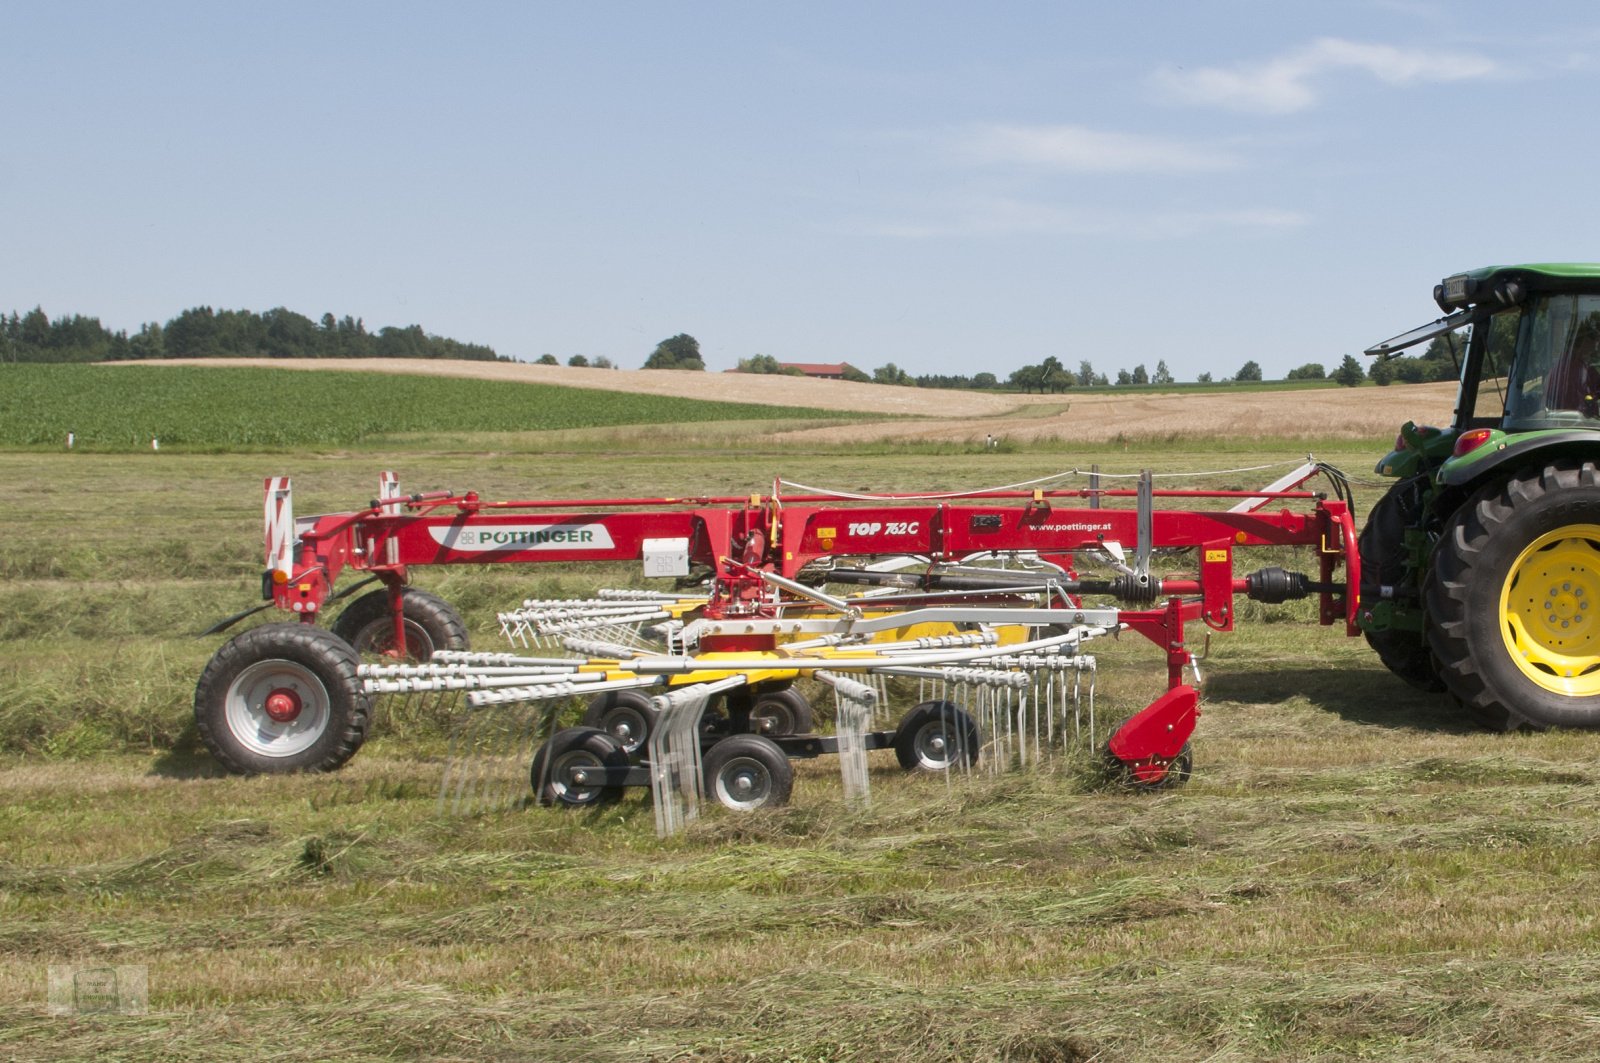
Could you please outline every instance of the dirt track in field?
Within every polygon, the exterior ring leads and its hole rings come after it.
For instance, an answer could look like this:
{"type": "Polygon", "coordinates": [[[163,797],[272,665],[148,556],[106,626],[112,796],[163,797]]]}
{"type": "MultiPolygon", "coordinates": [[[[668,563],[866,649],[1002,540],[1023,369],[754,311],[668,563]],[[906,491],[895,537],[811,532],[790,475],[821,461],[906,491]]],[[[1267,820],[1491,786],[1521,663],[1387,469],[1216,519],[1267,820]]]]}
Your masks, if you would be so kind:
{"type": "Polygon", "coordinates": [[[1439,424],[1450,420],[1455,389],[1453,383],[1311,390],[1183,393],[1118,393],[1113,389],[1034,395],[925,389],[780,376],[662,370],[612,370],[498,362],[391,359],[192,359],[107,365],[257,366],[283,369],[365,371],[523,382],[782,406],[800,406],[921,418],[802,430],[781,435],[794,442],[903,441],[975,441],[989,435],[1012,440],[1048,439],[1100,441],[1252,435],[1280,438],[1390,438],[1404,420],[1439,424]]]}

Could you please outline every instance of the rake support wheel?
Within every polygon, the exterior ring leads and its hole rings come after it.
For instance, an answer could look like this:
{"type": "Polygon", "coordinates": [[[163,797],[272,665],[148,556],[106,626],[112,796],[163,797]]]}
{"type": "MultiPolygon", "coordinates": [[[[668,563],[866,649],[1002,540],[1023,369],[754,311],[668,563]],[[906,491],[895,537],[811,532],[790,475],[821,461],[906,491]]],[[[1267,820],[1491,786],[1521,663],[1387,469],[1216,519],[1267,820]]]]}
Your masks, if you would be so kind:
{"type": "Polygon", "coordinates": [[[703,769],[706,794],[727,808],[738,811],[752,811],[763,808],[783,807],[789,801],[793,784],[793,770],[786,754],[775,742],[761,735],[737,734],[720,740],[703,756],[703,769]]]}
{"type": "Polygon", "coordinates": [[[792,687],[758,695],[750,714],[750,725],[752,730],[759,734],[785,736],[810,733],[814,726],[813,712],[809,703],[801,693],[792,687]]]}
{"type": "Polygon", "coordinates": [[[356,671],[360,660],[349,644],[331,632],[306,624],[268,624],[242,633],[224,645],[207,664],[196,687],[194,707],[198,735],[216,760],[229,770],[241,774],[275,774],[302,771],[331,771],[343,765],[364,742],[371,719],[371,705],[356,671]]]}
{"type": "Polygon", "coordinates": [[[650,696],[641,691],[631,690],[616,690],[595,695],[590,701],[581,721],[584,726],[594,728],[611,735],[631,757],[640,755],[658,724],[659,714],[652,705],[650,696]]]}
{"type": "Polygon", "coordinates": [[[969,767],[976,764],[979,756],[980,738],[978,727],[969,714],[951,701],[929,701],[917,705],[906,714],[897,726],[893,743],[898,763],[906,771],[943,771],[955,767],[969,767]]]}
{"type": "Polygon", "coordinates": [[[530,782],[540,805],[559,805],[571,808],[589,807],[616,801],[622,796],[623,787],[595,779],[580,782],[573,775],[590,768],[597,777],[609,773],[610,769],[625,769],[629,767],[629,758],[618,739],[593,727],[570,727],[557,732],[535,753],[530,770],[530,782]]]}
{"type": "Polygon", "coordinates": [[[1454,514],[1436,551],[1425,591],[1431,620],[1430,641],[1448,690],[1485,726],[1508,730],[1528,723],[1536,727],[1600,727],[1600,476],[1593,463],[1570,461],[1518,472],[1505,481],[1484,487],[1454,514]]]}
{"type": "MultiPolygon", "coordinates": [[[[408,660],[427,661],[437,649],[467,649],[469,641],[464,622],[454,608],[437,595],[408,586],[401,592],[408,660]]],[[[330,629],[344,639],[360,654],[387,654],[393,646],[394,625],[388,590],[378,590],[359,597],[343,610],[330,629]]]]}

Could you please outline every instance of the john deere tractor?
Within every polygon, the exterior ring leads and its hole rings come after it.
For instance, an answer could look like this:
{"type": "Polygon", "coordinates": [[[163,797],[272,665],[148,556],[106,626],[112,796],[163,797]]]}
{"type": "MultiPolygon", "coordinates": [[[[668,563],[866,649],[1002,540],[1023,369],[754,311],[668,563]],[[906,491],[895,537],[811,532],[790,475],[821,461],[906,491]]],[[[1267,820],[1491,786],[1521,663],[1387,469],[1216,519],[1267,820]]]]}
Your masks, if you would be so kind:
{"type": "Polygon", "coordinates": [[[1491,727],[1600,727],[1600,360],[1600,264],[1535,264],[1484,268],[1446,278],[1433,292],[1444,318],[1370,348],[1366,354],[1389,358],[1420,343],[1447,350],[1459,370],[1460,387],[1453,423],[1444,429],[1406,424],[1376,471],[1397,481],[1374,508],[1360,537],[1362,628],[1387,668],[1417,688],[1451,693],[1479,722],[1491,727]]]}

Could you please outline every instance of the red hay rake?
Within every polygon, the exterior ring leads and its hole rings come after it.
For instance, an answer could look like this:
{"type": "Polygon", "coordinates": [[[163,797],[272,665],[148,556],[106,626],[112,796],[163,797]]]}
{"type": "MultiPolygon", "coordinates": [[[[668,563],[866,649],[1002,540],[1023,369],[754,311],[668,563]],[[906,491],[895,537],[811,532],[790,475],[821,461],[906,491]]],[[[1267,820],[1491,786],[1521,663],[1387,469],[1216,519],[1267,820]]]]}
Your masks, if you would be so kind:
{"type": "Polygon", "coordinates": [[[1188,630],[1231,631],[1238,597],[1271,603],[1316,596],[1320,621],[1355,634],[1360,570],[1348,486],[1337,470],[1309,461],[1260,491],[1158,489],[1149,471],[1131,488],[1057,486],[1069,474],[1002,488],[938,495],[859,495],[775,482],[769,495],[490,501],[471,491],[401,494],[394,474],[381,474],[379,497],[358,511],[295,518],[288,478],[266,480],[264,598],[300,622],[257,627],[228,642],[208,666],[195,695],[200,733],[219,760],[234,771],[333,770],[365,739],[374,695],[452,696],[469,709],[442,795],[455,803],[499,799],[475,750],[492,727],[528,743],[549,736],[532,760],[531,783],[540,800],[580,806],[614,798],[627,786],[651,786],[661,832],[677,830],[707,795],[734,809],[783,804],[792,781],[790,758],[838,754],[848,799],[867,800],[866,752],[891,747],[906,768],[970,771],[984,748],[991,762],[1024,763],[1083,727],[1076,705],[1069,721],[1063,691],[1093,684],[1092,640],[1129,630],[1153,642],[1167,660],[1166,691],[1116,729],[1105,746],[1108,764],[1132,786],[1180,784],[1190,771],[1188,741],[1199,713],[1199,675],[1188,630]],[[468,653],[464,625],[445,602],[409,586],[412,568],[430,565],[560,563],[642,561],[645,576],[677,579],[678,591],[612,591],[582,600],[528,601],[498,617],[512,646],[545,656],[468,653]],[[1236,576],[1235,551],[1259,547],[1306,547],[1316,559],[1314,576],[1271,567],[1236,576]],[[329,631],[313,625],[339,595],[334,585],[347,568],[384,585],[347,606],[329,631]],[[811,705],[792,684],[811,679],[835,695],[834,734],[814,734],[811,705]],[[915,683],[920,701],[893,729],[873,729],[892,693],[915,683]],[[585,726],[550,733],[555,715],[573,697],[588,697],[585,726]],[[1187,573],[1162,576],[1152,565],[1179,550],[1194,559],[1187,573]],[[1333,498],[1302,488],[1319,473],[1331,481],[1333,498]],[[385,663],[362,663],[361,653],[385,655],[385,663]],[[532,711],[509,723],[511,706],[532,711]]]}

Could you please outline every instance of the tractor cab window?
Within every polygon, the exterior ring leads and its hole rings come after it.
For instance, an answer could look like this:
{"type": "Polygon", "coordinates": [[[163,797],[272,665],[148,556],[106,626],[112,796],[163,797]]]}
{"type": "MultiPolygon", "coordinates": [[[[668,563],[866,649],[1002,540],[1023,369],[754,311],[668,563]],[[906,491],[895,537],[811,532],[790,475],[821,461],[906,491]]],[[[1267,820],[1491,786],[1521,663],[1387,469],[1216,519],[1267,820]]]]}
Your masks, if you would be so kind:
{"type": "Polygon", "coordinates": [[[1545,296],[1533,301],[1522,313],[1517,330],[1517,354],[1507,381],[1504,424],[1508,427],[1556,427],[1600,419],[1600,295],[1578,294],[1545,296]]]}
{"type": "Polygon", "coordinates": [[[1472,327],[1486,333],[1485,347],[1477,364],[1476,392],[1472,406],[1472,415],[1467,427],[1499,427],[1505,418],[1508,392],[1507,374],[1513,360],[1522,312],[1520,308],[1501,312],[1472,327]]]}

